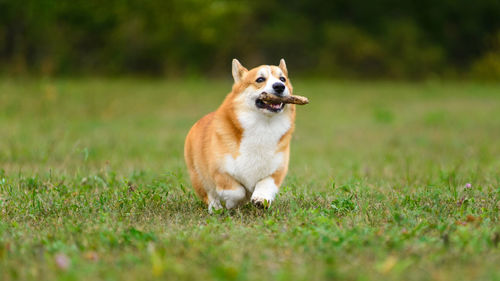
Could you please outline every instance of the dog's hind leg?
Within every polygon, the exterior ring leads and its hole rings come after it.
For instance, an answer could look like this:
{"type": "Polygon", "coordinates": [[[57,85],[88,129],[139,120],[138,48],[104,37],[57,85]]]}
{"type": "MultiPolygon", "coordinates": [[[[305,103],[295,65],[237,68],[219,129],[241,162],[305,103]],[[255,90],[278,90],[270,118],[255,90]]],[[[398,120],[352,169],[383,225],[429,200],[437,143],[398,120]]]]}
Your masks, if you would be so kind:
{"type": "Polygon", "coordinates": [[[208,205],[208,210],[210,214],[214,211],[212,210],[218,210],[222,208],[222,206],[219,197],[213,189],[209,189],[209,191],[207,191],[205,186],[199,174],[195,172],[191,172],[190,175],[191,181],[196,193],[200,199],[208,205]]]}
{"type": "Polygon", "coordinates": [[[211,215],[213,212],[213,210],[218,210],[222,209],[222,206],[219,198],[218,195],[213,196],[210,192],[208,195],[208,210],[211,215]]]}
{"type": "Polygon", "coordinates": [[[208,196],[207,191],[206,191],[200,176],[197,172],[192,171],[192,173],[190,170],[190,177],[192,185],[196,193],[201,200],[207,204],[209,203],[209,199],[208,196]]]}
{"type": "Polygon", "coordinates": [[[223,173],[217,173],[214,178],[215,180],[217,193],[221,199],[225,202],[226,209],[231,209],[245,202],[247,198],[246,195],[246,189],[239,183],[227,174],[223,173]]]}

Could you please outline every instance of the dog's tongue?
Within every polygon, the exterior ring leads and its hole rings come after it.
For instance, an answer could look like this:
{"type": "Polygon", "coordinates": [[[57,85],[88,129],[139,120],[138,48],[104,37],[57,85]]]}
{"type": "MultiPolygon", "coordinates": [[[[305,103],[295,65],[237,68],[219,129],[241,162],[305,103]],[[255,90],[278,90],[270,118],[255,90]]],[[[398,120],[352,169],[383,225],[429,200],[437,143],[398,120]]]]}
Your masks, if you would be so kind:
{"type": "Polygon", "coordinates": [[[274,109],[280,109],[281,108],[281,104],[270,104],[270,106],[274,109]]]}

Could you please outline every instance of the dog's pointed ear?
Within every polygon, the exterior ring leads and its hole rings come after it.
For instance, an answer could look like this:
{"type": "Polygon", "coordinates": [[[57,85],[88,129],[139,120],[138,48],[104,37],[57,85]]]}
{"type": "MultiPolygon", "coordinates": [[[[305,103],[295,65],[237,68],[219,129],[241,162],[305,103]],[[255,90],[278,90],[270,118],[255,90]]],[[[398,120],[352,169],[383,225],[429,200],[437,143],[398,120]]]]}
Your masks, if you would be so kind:
{"type": "Polygon", "coordinates": [[[237,59],[233,59],[232,62],[232,73],[235,83],[236,83],[240,82],[243,76],[248,70],[244,67],[241,64],[237,59]]]}
{"type": "Polygon", "coordinates": [[[287,77],[288,75],[288,73],[286,64],[284,59],[283,58],[280,60],[279,67],[283,72],[287,77]]]}

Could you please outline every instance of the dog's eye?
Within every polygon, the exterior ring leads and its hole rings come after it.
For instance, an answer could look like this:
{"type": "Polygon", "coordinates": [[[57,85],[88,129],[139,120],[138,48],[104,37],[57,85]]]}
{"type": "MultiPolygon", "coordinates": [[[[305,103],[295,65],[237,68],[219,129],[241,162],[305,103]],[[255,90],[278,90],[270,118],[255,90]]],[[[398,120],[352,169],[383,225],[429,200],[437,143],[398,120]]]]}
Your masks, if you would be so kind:
{"type": "Polygon", "coordinates": [[[265,81],[266,79],[262,77],[260,77],[256,79],[257,84],[258,83],[261,83],[265,81]]]}
{"type": "Polygon", "coordinates": [[[285,77],[281,77],[279,78],[282,82],[286,82],[286,78],[285,77]]]}

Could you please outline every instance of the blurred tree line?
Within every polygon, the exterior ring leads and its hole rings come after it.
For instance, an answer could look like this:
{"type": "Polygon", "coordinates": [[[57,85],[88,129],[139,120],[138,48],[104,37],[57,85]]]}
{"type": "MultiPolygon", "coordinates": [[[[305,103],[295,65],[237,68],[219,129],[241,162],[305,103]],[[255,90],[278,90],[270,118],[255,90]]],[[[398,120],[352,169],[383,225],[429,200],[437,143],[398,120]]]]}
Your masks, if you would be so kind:
{"type": "Polygon", "coordinates": [[[0,0],[0,73],[8,74],[59,75],[112,75],[125,74],[181,76],[188,75],[228,76],[231,58],[238,57],[244,65],[253,66],[264,63],[277,63],[283,56],[295,74],[358,78],[407,78],[414,79],[438,76],[449,77],[472,77],[500,79],[500,0],[375,0],[288,1],[272,0],[234,1],[226,0],[211,1],[199,0],[71,0],[0,0]]]}

